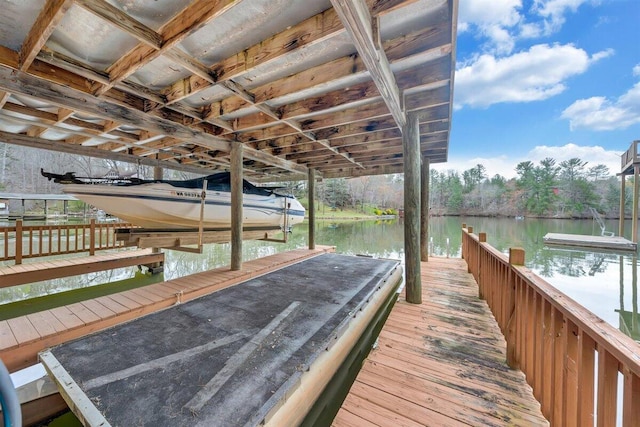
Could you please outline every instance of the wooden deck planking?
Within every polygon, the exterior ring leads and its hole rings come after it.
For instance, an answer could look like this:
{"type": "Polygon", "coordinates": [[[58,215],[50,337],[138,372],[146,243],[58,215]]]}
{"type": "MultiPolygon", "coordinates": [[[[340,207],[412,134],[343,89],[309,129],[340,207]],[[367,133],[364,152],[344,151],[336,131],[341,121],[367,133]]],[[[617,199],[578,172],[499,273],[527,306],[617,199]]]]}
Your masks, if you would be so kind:
{"type": "Polygon", "coordinates": [[[11,372],[37,362],[37,353],[46,348],[132,319],[173,305],[179,301],[184,302],[267,273],[277,268],[286,266],[323,253],[333,251],[333,247],[318,247],[314,250],[299,249],[269,256],[265,258],[243,263],[243,269],[239,271],[230,271],[228,266],[187,276],[172,280],[76,303],[50,310],[57,321],[54,331],[41,322],[42,317],[36,313],[30,318],[37,319],[42,336],[27,315],[6,321],[0,322],[0,356],[11,372]],[[63,330],[57,330],[62,325],[63,330]]]}
{"type": "Polygon", "coordinates": [[[509,369],[506,363],[506,343],[486,303],[478,298],[478,288],[463,259],[430,257],[429,262],[421,264],[422,272],[423,304],[408,304],[402,296],[394,307],[378,338],[378,345],[367,358],[333,423],[335,427],[356,425],[397,426],[451,426],[472,425],[495,426],[549,426],[522,372],[509,369]]]}
{"type": "Polygon", "coordinates": [[[137,265],[151,264],[164,261],[164,253],[152,253],[150,249],[131,251],[121,251],[110,254],[105,254],[61,260],[48,261],[10,266],[0,268],[0,287],[9,287],[46,280],[83,274],[100,271],[137,265]]]}

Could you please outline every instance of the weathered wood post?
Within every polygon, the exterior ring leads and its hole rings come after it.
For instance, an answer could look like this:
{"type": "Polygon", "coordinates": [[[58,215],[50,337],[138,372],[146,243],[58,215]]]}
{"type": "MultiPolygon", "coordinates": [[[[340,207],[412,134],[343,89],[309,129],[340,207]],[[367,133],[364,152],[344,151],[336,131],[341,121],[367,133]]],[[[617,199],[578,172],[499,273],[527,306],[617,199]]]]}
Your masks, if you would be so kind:
{"type": "Polygon", "coordinates": [[[620,200],[619,207],[619,232],[618,234],[620,237],[624,237],[624,233],[625,227],[624,223],[625,219],[625,208],[626,176],[623,172],[620,176],[621,178],[620,200]]]}
{"type": "Polygon", "coordinates": [[[410,303],[420,304],[422,300],[420,256],[420,180],[420,160],[421,162],[418,116],[411,112],[407,117],[407,122],[403,131],[404,184],[404,207],[405,211],[404,230],[404,236],[406,288],[406,300],[410,303]]]}
{"type": "MultiPolygon", "coordinates": [[[[472,240],[469,238],[467,242],[468,242],[467,253],[467,268],[468,266],[467,272],[470,273],[472,272],[470,263],[469,262],[471,258],[470,249],[471,244],[470,243],[472,240]]],[[[467,226],[467,231],[469,235],[473,234],[473,227],[471,226],[467,226]]]]}
{"type": "Polygon", "coordinates": [[[425,262],[428,261],[428,242],[429,234],[428,236],[429,218],[429,188],[430,160],[425,157],[422,158],[421,179],[421,198],[420,221],[420,255],[421,261],[425,262]]]}
{"type": "Polygon", "coordinates": [[[15,264],[18,265],[22,263],[22,254],[23,250],[22,245],[22,236],[23,232],[22,225],[22,220],[16,220],[15,243],[15,264]]]}
{"type": "Polygon", "coordinates": [[[308,205],[309,227],[308,231],[309,235],[308,240],[309,244],[308,245],[310,250],[315,249],[315,173],[314,169],[309,168],[308,171],[308,205]]]}
{"type": "MultiPolygon", "coordinates": [[[[481,263],[481,243],[486,243],[486,233],[480,232],[478,235],[479,241],[477,255],[477,262],[476,266],[477,272],[477,280],[479,288],[480,295],[478,296],[482,299],[484,299],[482,295],[482,289],[485,284],[483,274],[483,269],[481,263]]],[[[489,282],[488,287],[493,286],[489,282]]]]}
{"type": "Polygon", "coordinates": [[[632,222],[632,241],[638,243],[638,200],[640,185],[640,165],[636,164],[634,166],[634,190],[633,199],[632,222]]]}
{"type": "Polygon", "coordinates": [[[507,346],[507,364],[513,369],[519,369],[519,362],[516,355],[516,348],[517,340],[522,338],[516,336],[516,310],[523,309],[516,307],[515,302],[516,289],[515,288],[515,266],[524,266],[525,260],[525,251],[521,248],[509,248],[509,265],[510,263],[508,286],[509,286],[507,299],[509,318],[507,326],[507,333],[505,337],[507,346]]]}
{"type": "Polygon", "coordinates": [[[95,233],[96,231],[96,222],[95,218],[90,219],[89,236],[89,255],[91,256],[95,255],[96,245],[95,233]]]}
{"type": "Polygon", "coordinates": [[[241,142],[233,141],[231,147],[231,160],[230,164],[231,170],[231,270],[236,271],[242,269],[242,249],[243,195],[243,169],[242,157],[243,155],[243,146],[241,142]]]}
{"type": "MultiPolygon", "coordinates": [[[[162,272],[163,268],[163,262],[156,262],[148,265],[149,271],[153,274],[162,272]]],[[[159,166],[155,166],[153,170],[153,176],[154,180],[163,180],[163,168],[159,166]]],[[[152,253],[160,253],[162,248],[156,247],[152,247],[152,253]]]]}

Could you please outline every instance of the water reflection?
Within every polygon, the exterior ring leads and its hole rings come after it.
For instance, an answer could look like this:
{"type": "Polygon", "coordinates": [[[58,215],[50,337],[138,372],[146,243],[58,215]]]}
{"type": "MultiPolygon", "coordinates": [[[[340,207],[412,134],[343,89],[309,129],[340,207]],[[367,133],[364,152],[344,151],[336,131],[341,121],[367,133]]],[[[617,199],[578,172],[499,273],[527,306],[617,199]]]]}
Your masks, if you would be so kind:
{"type": "MultiPolygon", "coordinates": [[[[522,220],[487,218],[442,217],[430,219],[429,250],[432,255],[459,257],[461,252],[461,223],[472,225],[476,232],[486,232],[488,243],[507,255],[510,247],[522,247],[526,252],[526,265],[557,288],[609,323],[639,340],[637,282],[637,254],[622,254],[547,247],[543,243],[543,236],[548,232],[586,234],[599,234],[600,228],[592,221],[526,219],[522,220]]],[[[403,222],[394,220],[376,221],[319,221],[316,226],[316,244],[335,246],[338,253],[363,255],[403,260],[403,222]]],[[[127,280],[140,281],[136,267],[37,283],[0,290],[0,304],[81,288],[93,287],[97,284],[127,280]]],[[[205,245],[203,254],[166,251],[164,279],[169,280],[196,272],[228,265],[230,261],[230,244],[205,245]]],[[[306,223],[295,226],[286,244],[267,242],[245,241],[243,245],[243,259],[247,261],[284,251],[306,247],[308,229],[306,223]]],[[[617,229],[617,222],[607,223],[607,229],[617,229]]],[[[625,229],[631,230],[630,223],[625,229]]]]}
{"type": "Polygon", "coordinates": [[[619,315],[619,325],[620,330],[631,337],[636,341],[640,341],[640,319],[638,315],[638,303],[637,280],[637,257],[634,256],[631,266],[632,280],[631,311],[625,310],[625,303],[624,292],[625,288],[624,283],[624,265],[622,257],[620,257],[620,309],[616,310],[619,315]]]}

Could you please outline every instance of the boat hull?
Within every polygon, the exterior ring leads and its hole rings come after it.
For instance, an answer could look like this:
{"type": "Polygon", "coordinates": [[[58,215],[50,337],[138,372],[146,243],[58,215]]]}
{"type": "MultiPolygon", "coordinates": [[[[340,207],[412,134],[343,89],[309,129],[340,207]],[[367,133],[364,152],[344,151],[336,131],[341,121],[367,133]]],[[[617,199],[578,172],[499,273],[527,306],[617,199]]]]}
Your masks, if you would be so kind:
{"type": "MultiPolygon", "coordinates": [[[[202,199],[200,190],[177,188],[163,183],[154,183],[134,186],[116,186],[73,184],[65,185],[63,191],[120,219],[145,228],[159,229],[176,228],[197,228],[200,224],[202,199]]],[[[286,226],[296,225],[304,220],[304,209],[295,198],[272,195],[268,196],[243,194],[243,226],[285,226],[285,209],[287,205],[286,226]]],[[[230,227],[231,209],[230,193],[218,191],[207,191],[205,199],[202,226],[206,228],[221,228],[230,227]]]]}

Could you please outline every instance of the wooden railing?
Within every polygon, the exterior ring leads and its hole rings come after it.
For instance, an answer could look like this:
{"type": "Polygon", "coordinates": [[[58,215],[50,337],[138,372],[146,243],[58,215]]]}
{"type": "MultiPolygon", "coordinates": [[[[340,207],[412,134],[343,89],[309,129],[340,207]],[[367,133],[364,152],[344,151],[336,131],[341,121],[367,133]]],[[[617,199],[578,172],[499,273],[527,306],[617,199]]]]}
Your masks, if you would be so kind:
{"type": "Polygon", "coordinates": [[[17,220],[15,226],[0,227],[0,261],[13,261],[17,264],[21,264],[23,259],[30,258],[84,252],[88,252],[92,255],[98,250],[115,249],[126,245],[122,242],[115,240],[114,229],[131,228],[131,223],[96,223],[94,219],[88,224],[68,224],[24,226],[21,220],[17,220]]]}
{"type": "Polygon", "coordinates": [[[628,150],[624,152],[621,156],[621,169],[624,173],[630,166],[637,162],[638,162],[638,145],[640,141],[635,140],[637,141],[633,141],[628,150]]]}
{"type": "Polygon", "coordinates": [[[592,313],[539,277],[524,266],[524,249],[512,248],[508,257],[487,244],[485,233],[473,234],[472,228],[462,227],[462,254],[479,286],[480,297],[486,300],[505,337],[507,344],[507,361],[511,367],[522,369],[540,404],[543,414],[553,426],[594,426],[640,426],[640,345],[592,313]],[[620,389],[623,396],[617,396],[620,389]],[[617,407],[621,403],[621,413],[617,407]]]}

